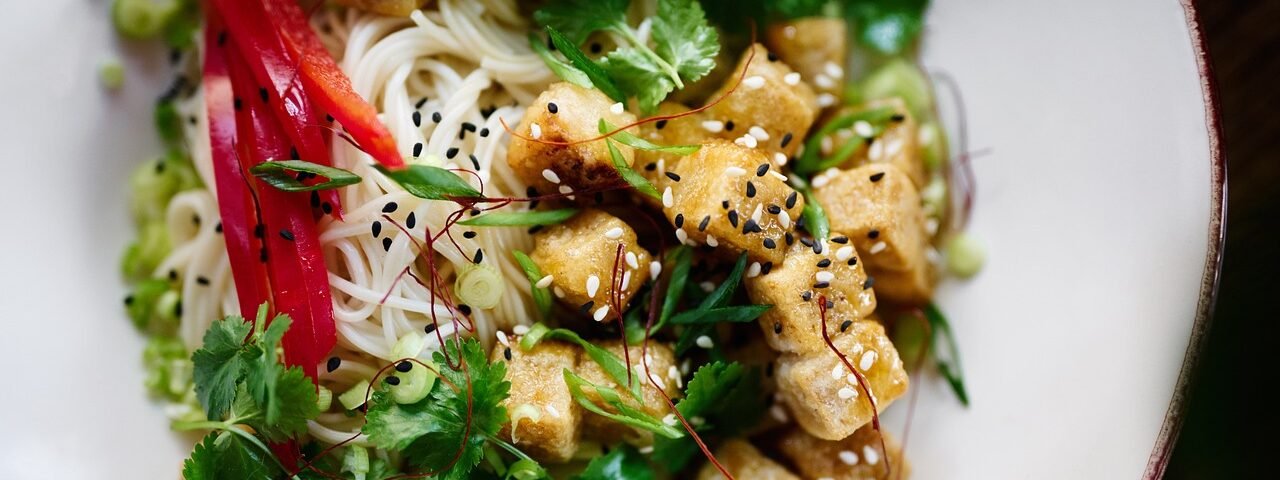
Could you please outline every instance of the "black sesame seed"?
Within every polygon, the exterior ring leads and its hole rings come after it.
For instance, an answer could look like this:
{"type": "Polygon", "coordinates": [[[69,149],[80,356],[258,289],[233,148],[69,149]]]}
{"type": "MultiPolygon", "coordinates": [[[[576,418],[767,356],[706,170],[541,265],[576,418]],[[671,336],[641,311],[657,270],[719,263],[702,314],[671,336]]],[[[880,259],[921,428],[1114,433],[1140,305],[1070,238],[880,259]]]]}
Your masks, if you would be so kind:
{"type": "Polygon", "coordinates": [[[406,219],[406,227],[409,229],[413,229],[416,224],[416,216],[415,212],[410,212],[406,219]]]}
{"type": "Polygon", "coordinates": [[[867,234],[868,238],[872,239],[876,239],[880,236],[880,231],[877,229],[871,229],[867,234]]]}
{"type": "Polygon", "coordinates": [[[598,42],[592,42],[590,46],[590,50],[592,54],[598,54],[602,52],[603,48],[602,44],[598,42]]]}
{"type": "Polygon", "coordinates": [[[802,300],[807,302],[811,300],[812,298],[812,291],[803,291],[801,295],[802,300]]]}
{"type": "Polygon", "coordinates": [[[773,249],[777,246],[775,241],[771,238],[765,238],[762,243],[765,248],[769,249],[773,249]]]}
{"type": "Polygon", "coordinates": [[[773,262],[766,262],[762,264],[761,273],[762,275],[766,275],[770,273],[773,267],[773,262]]]}
{"type": "Polygon", "coordinates": [[[665,172],[665,176],[678,183],[681,179],[681,177],[677,174],[673,172],[667,171],[669,172],[665,172]]]}
{"type": "Polygon", "coordinates": [[[462,122],[461,125],[462,130],[470,132],[476,132],[477,126],[470,122],[462,122]]]}
{"type": "Polygon", "coordinates": [[[421,121],[422,119],[421,112],[415,110],[412,114],[412,119],[415,127],[421,127],[421,121]]]}
{"type": "Polygon", "coordinates": [[[400,384],[400,378],[396,376],[392,375],[384,378],[384,382],[390,385],[395,386],[400,384]]]}
{"type": "Polygon", "coordinates": [[[763,231],[756,221],[753,219],[747,219],[743,226],[742,232],[745,234],[754,233],[758,233],[763,231]]]}
{"type": "Polygon", "coordinates": [[[884,176],[886,174],[883,172],[879,172],[870,176],[869,178],[871,182],[877,182],[881,180],[884,176]]]}
{"type": "Polygon", "coordinates": [[[194,225],[198,227],[201,223],[201,219],[199,215],[197,214],[198,215],[193,215],[192,220],[194,225]]]}
{"type": "Polygon", "coordinates": [[[415,105],[415,109],[420,109],[428,102],[428,98],[426,97],[422,97],[415,105]]]}
{"type": "Polygon", "coordinates": [[[373,237],[377,238],[380,234],[382,229],[382,225],[379,220],[372,223],[371,228],[373,237]]]}
{"type": "Polygon", "coordinates": [[[490,117],[496,110],[497,106],[490,105],[489,107],[483,108],[480,112],[482,116],[486,119],[490,117]]]}
{"type": "Polygon", "coordinates": [[[830,309],[835,307],[835,305],[833,300],[829,299],[827,299],[825,303],[826,308],[830,309]]]}
{"type": "Polygon", "coordinates": [[[414,144],[413,151],[413,156],[418,158],[421,154],[424,146],[423,143],[419,142],[414,144]]]}
{"type": "Polygon", "coordinates": [[[538,226],[529,227],[531,228],[527,229],[527,233],[532,234],[538,233],[544,229],[544,227],[540,225],[536,225],[538,226]]]}
{"type": "Polygon", "coordinates": [[[475,231],[466,231],[464,232],[463,233],[463,237],[469,239],[475,238],[477,234],[475,231]]]}
{"type": "Polygon", "coordinates": [[[847,331],[850,326],[854,323],[850,320],[845,320],[840,326],[840,331],[843,332],[847,331]]]}
{"type": "Polygon", "coordinates": [[[269,96],[268,91],[266,88],[261,88],[260,87],[259,92],[262,102],[266,102],[269,100],[269,96]]]}
{"type": "Polygon", "coordinates": [[[874,278],[870,276],[869,275],[867,279],[863,284],[863,289],[869,289],[873,287],[874,285],[874,278]]]}
{"type": "Polygon", "coordinates": [[[432,121],[435,123],[440,123],[442,120],[442,115],[438,111],[432,113],[432,121]]]}
{"type": "Polygon", "coordinates": [[[765,163],[758,166],[755,173],[757,177],[761,177],[765,175],[768,171],[771,164],[765,163]]]}
{"type": "Polygon", "coordinates": [[[766,209],[767,212],[774,215],[777,215],[781,213],[781,207],[775,204],[770,204],[766,209]]]}
{"type": "Polygon", "coordinates": [[[905,116],[902,114],[895,114],[890,117],[890,121],[891,120],[895,122],[900,122],[905,120],[905,116]]]}
{"type": "Polygon", "coordinates": [[[730,203],[728,200],[722,200],[721,204],[723,209],[729,209],[730,203]]]}
{"type": "Polygon", "coordinates": [[[467,316],[471,315],[472,311],[472,307],[466,304],[458,304],[456,307],[459,312],[467,316]]]}
{"type": "Polygon", "coordinates": [[[587,314],[595,306],[594,301],[589,301],[581,305],[579,309],[580,313],[587,314]]]}
{"type": "Polygon", "coordinates": [[[470,216],[476,216],[481,214],[482,212],[479,208],[474,208],[469,211],[470,216]]]}
{"type": "Polygon", "coordinates": [[[779,59],[777,55],[776,54],[772,52],[768,52],[767,55],[767,59],[771,62],[775,62],[779,59]]]}
{"type": "Polygon", "coordinates": [[[335,121],[335,118],[330,114],[326,114],[326,118],[327,122],[331,123],[335,121]]]}
{"type": "Polygon", "coordinates": [[[800,239],[801,244],[802,244],[807,247],[813,247],[814,243],[815,242],[811,239],[806,237],[800,239]]]}
{"type": "Polygon", "coordinates": [[[482,137],[487,137],[489,134],[489,130],[487,127],[485,128],[480,129],[479,134],[482,137]]]}
{"type": "Polygon", "coordinates": [[[282,229],[279,233],[280,237],[288,241],[294,241],[294,237],[293,233],[286,229],[282,229]]]}
{"type": "Polygon", "coordinates": [[[189,116],[188,119],[188,123],[191,125],[195,125],[199,122],[195,116],[189,116]]]}
{"type": "Polygon", "coordinates": [[[260,262],[265,263],[267,262],[268,258],[268,254],[267,249],[264,247],[260,249],[260,262]]]}
{"type": "Polygon", "coordinates": [[[124,304],[127,306],[131,306],[134,302],[135,298],[131,295],[124,297],[124,304]]]}
{"type": "Polygon", "coordinates": [[[469,154],[469,159],[472,163],[474,169],[478,171],[481,167],[478,158],[473,154],[469,154]]]}
{"type": "Polygon", "coordinates": [[[478,264],[482,262],[483,258],[483,250],[479,248],[475,251],[475,253],[473,257],[473,263],[474,263],[478,264]]]}
{"type": "Polygon", "coordinates": [[[175,305],[174,309],[174,313],[176,317],[182,317],[183,313],[183,304],[180,299],[175,305]]]}
{"type": "Polygon", "coordinates": [[[820,242],[814,242],[812,249],[815,254],[821,254],[823,251],[823,244],[820,242]]]}
{"type": "Polygon", "coordinates": [[[794,208],[796,204],[798,196],[798,193],[794,191],[788,195],[785,201],[785,205],[787,209],[794,208]]]}
{"type": "Polygon", "coordinates": [[[813,288],[818,289],[824,289],[829,287],[830,286],[829,282],[818,282],[813,285],[813,288]]]}
{"type": "Polygon", "coordinates": [[[658,120],[655,124],[655,128],[659,130],[663,129],[666,125],[667,124],[667,120],[663,119],[664,120],[658,120]]]}
{"type": "Polygon", "coordinates": [[[395,369],[399,372],[403,373],[408,372],[412,369],[413,363],[406,361],[402,361],[396,364],[395,369]]]}
{"type": "Polygon", "coordinates": [[[326,371],[331,373],[340,367],[342,362],[341,358],[337,356],[333,356],[328,359],[326,363],[326,371]]]}
{"type": "Polygon", "coordinates": [[[329,202],[325,202],[321,205],[321,209],[324,214],[332,214],[333,212],[333,207],[329,202]]]}
{"type": "Polygon", "coordinates": [[[388,251],[391,247],[393,242],[391,238],[387,237],[388,238],[383,238],[382,242],[384,249],[384,251],[388,251]]]}
{"type": "Polygon", "coordinates": [[[428,334],[435,332],[437,328],[436,324],[435,323],[431,323],[424,326],[424,332],[428,334]]]}
{"type": "Polygon", "coordinates": [[[399,205],[395,202],[390,202],[383,206],[382,213],[392,213],[396,211],[399,205]]]}
{"type": "Polygon", "coordinates": [[[728,219],[732,226],[736,228],[738,225],[738,215],[735,209],[728,212],[728,219]]]}
{"type": "Polygon", "coordinates": [[[746,186],[746,196],[749,198],[753,198],[756,194],[756,188],[751,181],[747,181],[746,186]]]}
{"type": "Polygon", "coordinates": [[[220,31],[217,37],[217,46],[224,46],[227,39],[228,32],[224,30],[220,31]]]}
{"type": "Polygon", "coordinates": [[[847,236],[841,236],[833,237],[831,240],[832,242],[840,244],[844,244],[848,243],[849,240],[847,236]]]}
{"type": "Polygon", "coordinates": [[[822,259],[816,263],[816,266],[820,268],[826,268],[830,266],[831,264],[831,260],[827,258],[822,259]]]}
{"type": "Polygon", "coordinates": [[[785,232],[784,236],[785,242],[788,246],[793,245],[795,240],[794,235],[790,232],[785,232]]]}
{"type": "Polygon", "coordinates": [[[735,126],[734,122],[731,120],[727,120],[724,125],[725,131],[733,131],[735,126]]]}
{"type": "Polygon", "coordinates": [[[312,191],[310,195],[310,204],[312,208],[318,208],[321,201],[320,197],[318,192],[312,191]]]}
{"type": "Polygon", "coordinates": [[[784,148],[790,143],[793,138],[793,134],[790,132],[786,132],[783,136],[779,145],[784,148]]]}
{"type": "Polygon", "coordinates": [[[775,334],[780,334],[782,330],[782,326],[780,322],[775,321],[773,325],[773,330],[775,334]]]}
{"type": "Polygon", "coordinates": [[[218,222],[215,227],[215,232],[221,234],[219,233],[223,233],[223,227],[221,222],[218,222]]]}
{"type": "Polygon", "coordinates": [[[233,99],[233,108],[237,111],[241,110],[242,108],[242,101],[239,97],[233,99]]]}
{"type": "Polygon", "coordinates": [[[210,285],[210,281],[207,277],[201,276],[197,276],[196,280],[199,285],[206,286],[210,285]]]}
{"type": "Polygon", "coordinates": [[[459,149],[456,147],[452,147],[446,150],[446,158],[449,159],[453,159],[459,153],[459,149]]]}
{"type": "Polygon", "coordinates": [[[539,193],[535,187],[530,186],[526,188],[526,196],[529,197],[534,197],[538,196],[539,193]]]}
{"type": "Polygon", "coordinates": [[[857,257],[852,257],[846,262],[848,266],[852,266],[857,264],[857,257]]]}
{"type": "Polygon", "coordinates": [[[644,167],[646,171],[655,171],[657,166],[657,164],[653,162],[650,162],[644,167]]]}
{"type": "Polygon", "coordinates": [[[158,161],[155,167],[155,171],[156,175],[163,174],[166,168],[166,164],[163,160],[159,160],[161,161],[158,161]]]}
{"type": "Polygon", "coordinates": [[[703,218],[697,227],[698,231],[705,231],[709,224],[711,217],[708,215],[703,218]]]}
{"type": "Polygon", "coordinates": [[[504,349],[504,354],[503,352],[504,357],[507,361],[511,361],[512,359],[512,353],[511,349],[508,347],[504,349]]]}
{"type": "Polygon", "coordinates": [[[554,114],[558,113],[558,108],[557,104],[553,102],[549,102],[547,105],[547,109],[549,113],[554,114]]]}
{"type": "Polygon", "coordinates": [[[674,225],[678,228],[682,228],[683,226],[684,220],[684,216],[682,213],[678,213],[675,218],[674,221],[674,225]]]}

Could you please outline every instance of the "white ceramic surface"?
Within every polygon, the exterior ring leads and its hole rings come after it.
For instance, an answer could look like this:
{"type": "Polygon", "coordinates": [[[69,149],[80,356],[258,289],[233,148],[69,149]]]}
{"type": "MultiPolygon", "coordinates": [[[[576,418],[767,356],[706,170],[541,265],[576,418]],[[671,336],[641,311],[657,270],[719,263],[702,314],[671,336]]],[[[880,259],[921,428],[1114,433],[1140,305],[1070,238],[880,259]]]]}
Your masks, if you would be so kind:
{"type": "MultiPolygon", "coordinates": [[[[908,449],[917,478],[1134,478],[1142,475],[1174,391],[1197,309],[1211,236],[1211,155],[1199,73],[1182,7],[1175,0],[1083,1],[936,1],[926,30],[924,63],[957,79],[968,105],[972,148],[992,151],[974,162],[979,188],[971,229],[989,248],[988,266],[974,281],[944,285],[939,298],[959,337],[973,406],[963,410],[935,377],[915,381],[922,390],[908,449]]],[[[129,236],[123,182],[131,166],[159,151],[150,124],[151,101],[163,87],[164,55],[121,44],[106,25],[107,0],[51,0],[25,3],[0,16],[0,90],[3,187],[0,192],[8,216],[0,242],[0,291],[5,313],[0,358],[8,375],[0,393],[0,479],[174,479],[187,448],[143,392],[139,337],[123,316],[116,258],[129,236]],[[97,85],[96,64],[109,56],[123,57],[130,70],[125,90],[106,94],[97,85]]],[[[897,431],[906,403],[895,406],[888,425],[897,431]]]]}

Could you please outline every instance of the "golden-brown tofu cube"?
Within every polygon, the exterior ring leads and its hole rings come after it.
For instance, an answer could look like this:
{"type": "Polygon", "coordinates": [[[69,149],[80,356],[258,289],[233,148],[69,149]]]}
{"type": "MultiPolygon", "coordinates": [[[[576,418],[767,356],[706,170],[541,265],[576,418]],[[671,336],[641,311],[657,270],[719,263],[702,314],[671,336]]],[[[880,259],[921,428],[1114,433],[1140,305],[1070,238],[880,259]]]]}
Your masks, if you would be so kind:
{"type": "MultiPolygon", "coordinates": [[[[617,111],[613,108],[614,102],[598,90],[584,88],[562,82],[553,84],[532,103],[515,129],[521,135],[513,136],[507,155],[507,162],[522,181],[545,194],[616,186],[621,180],[604,140],[567,146],[549,145],[526,139],[522,137],[554,142],[572,142],[593,138],[599,135],[599,121],[603,119],[618,127],[635,121],[634,115],[625,111],[617,111]]],[[[628,167],[634,160],[634,153],[631,147],[615,143],[628,167]]]]}
{"type": "Polygon", "coordinates": [[[828,215],[831,229],[844,232],[849,236],[867,264],[867,269],[872,276],[883,270],[905,271],[928,268],[928,261],[925,257],[928,241],[920,195],[906,174],[891,164],[871,164],[849,170],[822,173],[815,181],[814,193],[828,215]]]}
{"type": "MultiPolygon", "coordinates": [[[[745,440],[733,439],[726,442],[715,451],[715,456],[720,463],[734,478],[748,480],[801,480],[798,476],[792,473],[785,467],[769,458],[745,440]]],[[[712,463],[708,462],[700,469],[697,480],[725,480],[724,476],[712,463]]]]}
{"type": "Polygon", "coordinates": [[[682,242],[686,239],[734,253],[747,252],[752,262],[761,263],[759,267],[750,267],[754,271],[781,263],[788,244],[788,234],[793,234],[795,220],[799,219],[804,205],[803,198],[785,182],[785,178],[760,150],[748,148],[723,141],[714,141],[706,144],[697,152],[683,159],[674,169],[679,179],[668,185],[671,202],[667,202],[664,194],[664,212],[677,228],[676,235],[682,242]]]}
{"type": "MultiPolygon", "coordinates": [[[[602,387],[612,387],[627,405],[639,408],[654,418],[662,418],[670,413],[670,408],[660,392],[652,384],[657,383],[667,395],[673,398],[679,394],[683,386],[680,372],[676,365],[674,353],[670,346],[656,341],[648,343],[647,357],[642,356],[640,344],[628,347],[633,374],[641,380],[643,403],[638,402],[624,387],[616,382],[587,355],[581,357],[576,373],[584,379],[602,387]]],[[[583,433],[585,437],[606,444],[624,441],[637,446],[644,446],[653,444],[653,432],[633,428],[588,411],[583,414],[583,433]]],[[[625,361],[621,340],[614,340],[595,343],[625,361]]],[[[594,390],[587,387],[583,392],[595,403],[607,411],[614,412],[612,407],[601,402],[594,390]]]]}
{"type": "Polygon", "coordinates": [[[394,16],[408,16],[423,5],[426,0],[338,0],[340,4],[383,15],[394,16]]]}
{"type": "MultiPolygon", "coordinates": [[[[704,117],[701,113],[675,119],[647,123],[638,127],[639,132],[636,136],[662,146],[687,145],[698,145],[713,137],[700,125],[704,117]]],[[[638,149],[634,151],[635,161],[635,169],[656,187],[660,193],[672,182],[665,174],[682,156],[677,154],[638,149]]],[[[655,115],[670,115],[685,112],[688,108],[680,104],[672,102],[661,103],[655,115]]],[[[652,205],[660,208],[660,202],[647,196],[637,195],[652,205]]]]}
{"type": "Polygon", "coordinates": [[[544,274],[553,276],[552,289],[555,297],[572,308],[577,308],[598,321],[611,318],[610,303],[612,296],[615,264],[620,269],[619,278],[622,307],[626,305],[648,277],[651,254],[638,244],[637,236],[633,229],[620,219],[600,210],[586,209],[563,223],[546,228],[534,235],[535,248],[530,256],[544,274]],[[618,245],[624,245],[622,258],[617,257],[618,245]]]}
{"type": "Polygon", "coordinates": [[[571,458],[578,447],[581,430],[582,411],[580,406],[572,397],[563,376],[563,370],[576,368],[580,349],[574,345],[552,340],[541,341],[532,350],[524,351],[518,344],[518,339],[513,339],[509,347],[501,343],[497,344],[491,356],[492,361],[507,361],[507,378],[511,382],[510,395],[503,403],[511,419],[516,424],[505,423],[499,436],[508,439],[528,454],[543,461],[564,462],[571,458]]]}
{"type": "Polygon", "coordinates": [[[826,440],[815,437],[800,429],[793,429],[784,434],[778,445],[778,449],[805,478],[828,478],[834,480],[874,480],[884,478],[891,473],[893,478],[908,478],[911,469],[902,454],[901,446],[886,432],[877,432],[870,424],[856,430],[852,435],[840,440],[826,440]],[[881,449],[880,434],[885,434],[884,443],[888,455],[881,449]]]}
{"type": "Polygon", "coordinates": [[[766,45],[782,61],[801,74],[803,80],[813,86],[818,95],[827,94],[836,100],[841,97],[845,78],[843,64],[848,57],[847,40],[847,24],[843,18],[820,17],[808,17],[788,21],[771,23],[764,36],[766,45]]]}
{"type": "Polygon", "coordinates": [[[875,291],[887,301],[901,304],[914,305],[922,305],[926,303],[932,298],[935,281],[935,269],[932,264],[926,262],[924,268],[915,268],[903,271],[887,270],[870,271],[875,291]]]}
{"type": "Polygon", "coordinates": [[[853,367],[865,377],[871,396],[860,385],[856,377],[834,352],[803,354],[785,354],[779,358],[776,370],[779,394],[799,425],[816,437],[831,440],[843,439],[873,419],[873,413],[870,398],[875,398],[877,409],[882,412],[908,389],[908,378],[899,355],[880,324],[872,321],[855,321],[845,334],[833,339],[833,343],[853,367]]]}
{"type": "MultiPolygon", "coordinates": [[[[907,174],[917,189],[924,188],[928,180],[919,139],[919,126],[905,103],[898,97],[873,101],[861,106],[841,108],[832,118],[838,118],[844,115],[882,108],[891,108],[893,113],[883,131],[876,135],[869,145],[864,145],[852,151],[840,166],[847,169],[869,164],[882,163],[891,164],[907,174]]],[[[857,127],[852,126],[835,130],[829,137],[830,141],[822,140],[821,147],[825,156],[841,151],[846,142],[855,139],[857,127]]]]}
{"type": "Polygon", "coordinates": [[[748,66],[747,61],[750,51],[744,53],[737,67],[721,89],[711,96],[712,102],[737,84],[733,93],[706,111],[709,131],[716,136],[769,152],[770,160],[780,165],[796,151],[816,117],[818,109],[813,91],[809,85],[800,80],[800,75],[781,62],[768,61],[768,52],[762,45],[756,44],[751,47],[756,53],[748,66]]]}
{"type": "Polygon", "coordinates": [[[867,277],[855,249],[846,236],[836,233],[831,235],[835,241],[826,242],[821,248],[821,253],[815,253],[815,249],[798,242],[790,247],[782,264],[773,268],[768,274],[746,279],[746,288],[752,303],[773,306],[758,319],[765,337],[771,347],[782,352],[799,353],[823,352],[828,350],[823,338],[819,306],[821,301],[828,301],[826,328],[828,336],[834,338],[845,332],[853,322],[863,319],[876,308],[876,295],[866,284],[867,277]]]}

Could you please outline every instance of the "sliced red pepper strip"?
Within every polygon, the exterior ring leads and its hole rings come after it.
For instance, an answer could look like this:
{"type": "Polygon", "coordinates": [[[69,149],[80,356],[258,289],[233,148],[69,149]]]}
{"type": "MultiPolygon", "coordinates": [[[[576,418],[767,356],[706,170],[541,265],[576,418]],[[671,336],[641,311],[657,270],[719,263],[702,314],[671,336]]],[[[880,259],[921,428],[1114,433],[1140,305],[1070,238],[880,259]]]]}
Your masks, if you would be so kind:
{"type": "Polygon", "coordinates": [[[262,243],[253,236],[254,230],[259,221],[250,186],[235,154],[236,122],[234,108],[234,97],[224,54],[225,42],[224,28],[219,17],[210,15],[205,33],[206,50],[203,67],[203,81],[208,117],[213,165],[223,236],[226,244],[242,317],[254,319],[259,304],[271,301],[271,291],[265,264],[259,260],[262,243]]]}
{"type": "Polygon", "coordinates": [[[287,45],[298,60],[308,95],[322,110],[327,112],[337,120],[363,150],[384,166],[391,168],[404,167],[403,160],[389,131],[378,118],[376,109],[355,91],[348,78],[334,60],[311,27],[307,15],[295,0],[264,0],[269,18],[283,35],[287,45]]]}
{"type": "MultiPolygon", "coordinates": [[[[253,91],[251,95],[241,97],[244,102],[254,101],[268,104],[288,140],[297,151],[297,156],[288,147],[274,159],[290,159],[296,157],[323,165],[332,165],[331,152],[322,134],[325,124],[323,117],[312,105],[295,57],[270,19],[260,0],[213,0],[214,5],[223,18],[235,19],[227,24],[228,30],[260,88],[253,91]]],[[[322,199],[332,205],[334,217],[341,218],[341,205],[336,189],[318,192],[322,199]]]]}
{"type": "MultiPolygon", "coordinates": [[[[261,213],[267,250],[266,263],[275,299],[274,307],[278,312],[289,314],[294,321],[282,340],[286,364],[300,366],[310,377],[315,378],[318,365],[337,343],[327,271],[320,246],[319,237],[306,195],[280,191],[255,178],[253,183],[261,213]]],[[[287,153],[289,147],[286,136],[275,116],[258,98],[250,99],[259,89],[248,62],[238,55],[228,53],[228,65],[235,96],[242,99],[241,108],[236,114],[241,168],[246,170],[254,165],[287,153]]]]}

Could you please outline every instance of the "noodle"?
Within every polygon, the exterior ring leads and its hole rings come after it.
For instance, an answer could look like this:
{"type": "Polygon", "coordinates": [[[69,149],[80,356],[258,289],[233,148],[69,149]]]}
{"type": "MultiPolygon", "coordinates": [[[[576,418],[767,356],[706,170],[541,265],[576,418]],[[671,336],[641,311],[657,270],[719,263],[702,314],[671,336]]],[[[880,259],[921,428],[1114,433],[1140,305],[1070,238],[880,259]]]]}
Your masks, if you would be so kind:
{"type": "MultiPolygon", "coordinates": [[[[356,91],[371,101],[396,141],[400,153],[408,158],[420,143],[421,155],[410,161],[478,172],[462,177],[491,196],[522,195],[526,189],[505,162],[507,143],[500,122],[517,123],[525,106],[555,78],[538,57],[529,51],[525,35],[529,28],[513,0],[441,0],[437,11],[416,12],[410,20],[381,17],[349,9],[327,9],[313,18],[323,43],[334,53],[356,91]],[[414,122],[414,111],[421,113],[419,125],[414,122]],[[451,148],[457,148],[456,156],[446,158],[451,148]],[[480,136],[482,128],[493,134],[480,136]]],[[[328,267],[338,339],[334,354],[343,359],[340,368],[320,374],[319,383],[339,393],[368,378],[387,361],[397,339],[409,332],[422,332],[436,314],[441,337],[458,333],[448,307],[434,300],[430,291],[400,272],[417,261],[424,230],[439,234],[449,213],[461,207],[449,202],[423,200],[408,194],[373,169],[370,156],[335,138],[332,153],[334,165],[362,176],[362,182],[340,189],[345,220],[324,217],[318,224],[321,245],[328,267]],[[403,226],[410,211],[415,217],[414,240],[382,217],[386,215],[403,226]],[[370,224],[382,221],[380,237],[371,235],[370,224]],[[382,213],[389,201],[399,206],[392,214],[382,213]],[[383,238],[393,239],[384,249],[383,238]]],[[[214,231],[219,211],[211,188],[178,194],[168,208],[167,219],[174,248],[155,273],[162,277],[172,270],[181,278],[183,305],[179,336],[190,351],[200,347],[202,335],[214,320],[240,312],[223,239],[214,231]]],[[[454,237],[461,250],[448,241],[436,242],[436,263],[444,284],[452,287],[456,271],[471,264],[473,251],[483,249],[487,263],[504,279],[506,288],[499,302],[491,310],[474,309],[470,317],[476,336],[488,345],[497,330],[531,322],[533,308],[527,278],[508,252],[532,248],[531,236],[521,227],[485,227],[474,238],[454,237]]],[[[207,187],[214,184],[203,93],[197,91],[179,105],[180,114],[197,119],[185,132],[196,168],[207,187]]],[[[339,443],[359,433],[360,424],[342,415],[323,415],[308,424],[312,436],[326,443],[339,443]]],[[[441,347],[433,332],[420,358],[441,347]]]]}

